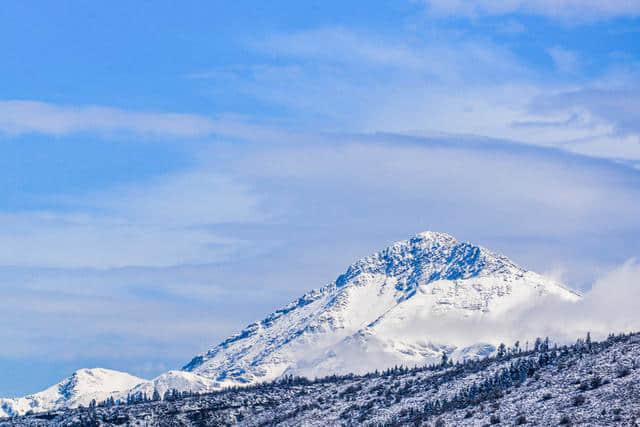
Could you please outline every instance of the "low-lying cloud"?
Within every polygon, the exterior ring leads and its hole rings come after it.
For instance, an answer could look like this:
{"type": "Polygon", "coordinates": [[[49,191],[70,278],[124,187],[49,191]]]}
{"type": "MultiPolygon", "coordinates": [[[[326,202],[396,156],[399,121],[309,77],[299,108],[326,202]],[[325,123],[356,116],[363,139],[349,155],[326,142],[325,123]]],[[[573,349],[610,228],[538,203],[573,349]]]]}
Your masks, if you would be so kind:
{"type": "Polygon", "coordinates": [[[604,339],[611,333],[634,332],[640,330],[637,302],[640,298],[640,265],[634,259],[611,271],[596,281],[592,288],[584,293],[581,300],[575,302],[559,300],[553,297],[542,298],[533,305],[521,307],[497,316],[488,315],[466,319],[445,316],[425,324],[418,318],[410,320],[413,325],[398,332],[398,337],[408,336],[413,339],[424,338],[436,344],[443,343],[466,346],[484,342],[496,345],[501,342],[510,345],[517,341],[524,347],[529,342],[529,349],[537,337],[548,337],[553,341],[561,344],[573,342],[578,338],[584,338],[589,331],[594,339],[604,339]],[[424,335],[416,336],[410,331],[422,330],[424,335]]]}

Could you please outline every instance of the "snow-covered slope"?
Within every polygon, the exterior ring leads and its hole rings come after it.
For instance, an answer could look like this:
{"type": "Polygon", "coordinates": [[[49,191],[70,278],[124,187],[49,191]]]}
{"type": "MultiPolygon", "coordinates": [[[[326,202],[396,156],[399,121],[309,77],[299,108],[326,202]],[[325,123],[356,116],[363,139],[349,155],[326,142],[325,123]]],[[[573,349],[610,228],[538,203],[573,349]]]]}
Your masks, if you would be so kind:
{"type": "Polygon", "coordinates": [[[586,343],[582,338],[574,345],[556,348],[541,346],[534,351],[508,349],[503,357],[457,366],[440,366],[434,369],[394,369],[384,374],[362,376],[325,378],[316,382],[283,380],[265,387],[243,387],[225,392],[174,400],[170,402],[154,402],[52,413],[47,418],[32,416],[0,421],[0,427],[86,426],[171,426],[216,427],[225,425],[294,427],[303,426],[449,426],[563,426],[638,426],[640,415],[640,334],[611,336],[606,341],[586,343]]]}
{"type": "Polygon", "coordinates": [[[116,400],[126,401],[127,395],[136,396],[147,396],[149,399],[153,397],[155,392],[161,397],[165,396],[165,392],[172,390],[185,391],[189,391],[197,393],[204,393],[214,391],[220,389],[220,384],[214,380],[188,372],[182,371],[170,371],[157,377],[152,380],[141,383],[130,389],[123,392],[113,394],[112,397],[116,400]]]}
{"type": "Polygon", "coordinates": [[[170,371],[150,380],[140,378],[121,372],[112,370],[95,368],[78,370],[73,375],[41,392],[18,398],[0,398],[0,417],[23,415],[30,411],[39,412],[82,406],[87,406],[94,400],[99,403],[111,397],[116,401],[126,402],[128,396],[153,398],[156,390],[161,398],[169,390],[188,391],[200,393],[215,391],[220,389],[220,384],[214,380],[191,373],[182,371],[170,371]]]}
{"type": "Polygon", "coordinates": [[[411,366],[440,361],[443,350],[455,357],[466,358],[491,353],[491,347],[473,340],[464,348],[452,344],[443,331],[449,321],[463,319],[492,319],[496,321],[508,321],[508,313],[512,310],[533,305],[536,299],[544,297],[575,301],[580,297],[560,284],[517,266],[508,259],[481,247],[459,241],[444,233],[424,232],[354,263],[332,283],[308,293],[259,322],[254,323],[207,352],[194,358],[183,369],[216,380],[225,385],[251,383],[270,380],[285,374],[303,375],[308,377],[321,376],[333,373],[363,372],[399,364],[411,366]]]}
{"type": "Polygon", "coordinates": [[[41,392],[18,398],[0,398],[0,416],[7,416],[22,415],[29,411],[37,412],[62,408],[72,408],[80,405],[87,406],[94,399],[99,402],[105,399],[114,392],[121,392],[147,381],[126,373],[107,369],[95,368],[93,369],[80,369],[67,378],[41,392]]]}

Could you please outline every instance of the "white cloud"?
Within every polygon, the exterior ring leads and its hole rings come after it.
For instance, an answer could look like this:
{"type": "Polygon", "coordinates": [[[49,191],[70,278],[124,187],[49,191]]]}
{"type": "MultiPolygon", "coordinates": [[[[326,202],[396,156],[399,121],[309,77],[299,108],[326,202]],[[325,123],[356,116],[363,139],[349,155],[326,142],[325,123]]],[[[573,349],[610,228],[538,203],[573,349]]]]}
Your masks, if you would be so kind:
{"type": "Polygon", "coordinates": [[[253,45],[259,49],[287,60],[285,66],[253,67],[248,79],[238,70],[233,84],[253,96],[288,108],[291,116],[308,126],[322,127],[350,132],[389,132],[421,135],[435,133],[479,135],[559,148],[569,151],[599,157],[634,160],[640,159],[640,132],[635,124],[640,109],[629,96],[615,96],[636,92],[638,73],[636,69],[609,70],[594,78],[579,78],[582,60],[576,52],[557,47],[547,50],[555,62],[555,70],[540,70],[528,65],[508,48],[483,39],[474,39],[454,34],[429,37],[425,40],[409,36],[402,41],[336,28],[273,36],[253,45]],[[627,130],[625,135],[618,131],[623,128],[627,130]]]}
{"type": "Polygon", "coordinates": [[[280,140],[287,135],[286,130],[263,123],[258,123],[250,118],[235,114],[220,114],[215,118],[194,114],[148,112],[137,112],[106,106],[95,105],[85,106],[70,106],[30,100],[0,100],[0,135],[14,137],[30,134],[43,134],[57,136],[63,136],[80,133],[94,133],[107,136],[117,136],[132,134],[141,137],[168,138],[176,138],[180,139],[219,136],[234,140],[269,142],[280,140]]]}
{"type": "MultiPolygon", "coordinates": [[[[264,179],[274,185],[287,185],[288,196],[302,197],[290,204],[299,208],[309,203],[308,199],[324,208],[319,211],[303,210],[306,220],[325,224],[357,217],[359,222],[373,227],[385,221],[382,216],[395,217],[399,223],[415,223],[418,217],[429,217],[431,223],[438,221],[437,229],[448,230],[467,228],[457,218],[473,211],[474,217],[467,229],[474,229],[479,222],[485,228],[525,234],[548,233],[571,233],[591,227],[607,227],[614,215],[618,226],[631,226],[636,220],[629,212],[640,212],[629,192],[640,197],[637,190],[617,187],[617,177],[627,176],[608,163],[589,165],[586,159],[559,156],[556,150],[537,150],[510,144],[501,144],[478,138],[442,137],[406,139],[382,135],[378,140],[365,138],[340,145],[291,147],[260,152],[235,165],[257,181],[264,179]],[[395,208],[408,204],[413,208],[407,211],[395,208]],[[295,186],[308,186],[313,192],[303,191],[295,186]],[[357,203],[344,203],[354,197],[357,203]],[[569,168],[566,159],[571,159],[569,168]]],[[[417,230],[406,229],[407,235],[417,230]]]]}
{"type": "Polygon", "coordinates": [[[110,268],[130,266],[164,266],[218,262],[241,250],[250,251],[248,243],[239,239],[221,237],[207,228],[212,225],[264,222],[267,218],[259,207],[259,198],[245,186],[237,183],[225,176],[208,171],[192,171],[146,182],[73,198],[63,195],[49,198],[57,209],[63,208],[67,211],[47,212],[37,211],[2,214],[0,230],[0,265],[63,268],[110,268]]]}
{"type": "Polygon", "coordinates": [[[570,343],[590,332],[594,339],[605,339],[610,333],[633,332],[640,330],[640,319],[637,315],[637,302],[640,297],[640,266],[632,260],[607,273],[597,280],[592,289],[584,294],[582,300],[575,302],[562,301],[552,297],[541,299],[530,305],[499,314],[461,319],[456,316],[443,316],[438,319],[429,318],[428,326],[419,314],[390,335],[399,337],[422,338],[427,334],[430,341],[437,343],[443,342],[461,346],[467,346],[482,342],[496,344],[500,342],[511,344],[519,340],[524,349],[527,340],[530,349],[536,337],[549,337],[556,343],[570,343]]]}
{"type": "Polygon", "coordinates": [[[109,268],[129,266],[165,266],[196,263],[216,262],[229,256],[242,242],[222,238],[204,230],[175,229],[131,223],[114,219],[87,218],[80,222],[72,215],[53,215],[48,218],[43,214],[20,215],[2,216],[3,225],[0,234],[0,265],[63,268],[109,268]]]}
{"type": "Polygon", "coordinates": [[[142,223],[165,227],[187,227],[226,223],[243,223],[264,221],[268,219],[266,214],[259,209],[260,197],[243,184],[241,184],[227,175],[203,168],[157,178],[144,182],[112,189],[108,191],[89,195],[78,201],[69,200],[70,205],[79,204],[92,209],[98,209],[117,218],[125,218],[134,223],[142,223]]]}
{"type": "Polygon", "coordinates": [[[551,113],[559,111],[585,111],[604,122],[609,123],[617,135],[626,134],[640,135],[640,91],[638,87],[639,80],[633,84],[614,87],[595,85],[574,90],[563,91],[558,93],[540,94],[532,103],[532,111],[536,113],[551,113]]]}
{"type": "Polygon", "coordinates": [[[33,133],[39,133],[55,135],[64,135],[82,132],[117,133],[121,132],[152,136],[177,137],[196,137],[209,135],[215,132],[218,127],[214,121],[205,117],[189,114],[141,112],[133,112],[115,108],[100,106],[65,106],[35,101],[15,100],[0,101],[0,132],[10,135],[17,135],[33,133]]]}
{"type": "Polygon", "coordinates": [[[553,18],[558,18],[572,22],[588,20],[588,21],[640,15],[640,3],[633,0],[610,0],[606,1],[596,0],[423,0],[430,12],[439,15],[459,15],[469,17],[488,15],[505,15],[515,13],[533,14],[553,18]]]}
{"type": "MultiPolygon", "coordinates": [[[[335,72],[343,68],[333,68],[337,64],[344,64],[355,69],[366,69],[375,75],[385,69],[400,70],[406,72],[419,73],[426,81],[453,81],[487,79],[516,73],[524,76],[528,74],[527,68],[520,64],[510,50],[486,40],[469,40],[451,35],[456,41],[445,38],[425,41],[411,37],[400,39],[390,39],[373,34],[357,32],[341,28],[324,28],[287,34],[274,35],[254,43],[254,48],[284,57],[295,58],[304,58],[313,61],[315,66],[320,64],[335,72]],[[469,69],[468,64],[473,64],[473,69],[469,69]]],[[[307,78],[309,69],[296,68],[298,77],[307,78]]],[[[259,76],[268,70],[258,66],[255,71],[259,76]]]]}
{"type": "Polygon", "coordinates": [[[181,357],[184,364],[196,352],[211,344],[211,340],[221,338],[238,324],[229,312],[223,318],[199,306],[175,303],[168,300],[138,299],[133,296],[124,294],[113,287],[109,287],[107,295],[84,297],[53,289],[50,293],[24,291],[20,293],[5,291],[5,296],[0,302],[0,310],[8,316],[23,320],[19,326],[8,320],[2,323],[3,329],[2,338],[12,345],[0,347],[0,357],[33,357],[45,353],[53,360],[71,360],[84,357],[97,357],[114,360],[133,357],[147,357],[160,349],[164,359],[181,357]],[[29,304],[24,304],[24,295],[34,298],[29,304]],[[12,333],[19,330],[23,333],[12,333]]]}

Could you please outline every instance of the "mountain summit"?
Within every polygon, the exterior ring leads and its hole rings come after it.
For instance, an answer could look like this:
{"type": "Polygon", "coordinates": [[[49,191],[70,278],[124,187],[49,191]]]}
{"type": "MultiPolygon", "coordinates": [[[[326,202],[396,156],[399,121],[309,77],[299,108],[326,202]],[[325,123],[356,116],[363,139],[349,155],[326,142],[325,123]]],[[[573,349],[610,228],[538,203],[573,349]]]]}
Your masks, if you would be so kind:
{"type": "Polygon", "coordinates": [[[228,385],[272,380],[284,374],[293,374],[311,377],[336,373],[363,372],[400,364],[411,366],[437,362],[445,351],[455,358],[482,356],[494,351],[491,345],[471,341],[467,347],[460,347],[442,331],[453,322],[467,319],[488,319],[508,321],[503,315],[511,310],[533,305],[538,297],[578,300],[579,296],[558,283],[521,268],[505,257],[473,244],[458,241],[452,235],[436,232],[423,232],[407,240],[398,242],[381,251],[353,263],[334,281],[319,289],[311,291],[261,321],[252,324],[207,352],[194,358],[183,369],[228,385]]]}
{"type": "Polygon", "coordinates": [[[0,417],[7,416],[22,415],[30,411],[36,412],[80,406],[88,406],[92,400],[103,401],[113,393],[124,392],[144,382],[145,380],[123,372],[99,368],[79,369],[70,376],[43,391],[20,398],[0,398],[0,417]]]}

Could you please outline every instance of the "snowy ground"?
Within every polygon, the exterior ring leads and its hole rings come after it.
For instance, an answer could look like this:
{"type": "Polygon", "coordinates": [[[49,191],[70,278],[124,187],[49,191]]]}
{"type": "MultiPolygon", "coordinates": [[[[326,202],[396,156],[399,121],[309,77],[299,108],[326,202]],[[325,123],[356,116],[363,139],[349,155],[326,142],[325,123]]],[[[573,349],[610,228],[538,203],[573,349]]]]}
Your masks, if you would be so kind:
{"type": "Polygon", "coordinates": [[[573,346],[524,353],[511,350],[504,357],[433,369],[396,369],[390,372],[360,376],[334,377],[316,381],[292,380],[180,399],[107,407],[86,408],[27,416],[0,421],[0,426],[64,425],[69,426],[100,425],[201,425],[205,426],[226,425],[264,426],[269,425],[377,425],[482,426],[495,424],[504,425],[640,425],[640,334],[609,338],[601,343],[579,343],[573,346]]]}

